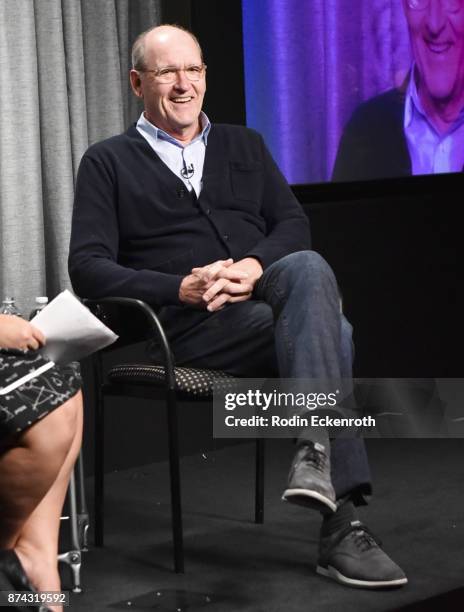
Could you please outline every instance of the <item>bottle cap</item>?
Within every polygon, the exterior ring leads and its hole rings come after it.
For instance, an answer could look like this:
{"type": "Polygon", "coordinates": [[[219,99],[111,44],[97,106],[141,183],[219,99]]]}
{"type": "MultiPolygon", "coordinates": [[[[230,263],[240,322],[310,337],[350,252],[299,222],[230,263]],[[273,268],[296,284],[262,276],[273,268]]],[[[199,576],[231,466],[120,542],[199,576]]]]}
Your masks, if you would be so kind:
{"type": "Polygon", "coordinates": [[[35,297],[35,302],[39,304],[47,304],[48,302],[48,297],[45,296],[35,297]]]}

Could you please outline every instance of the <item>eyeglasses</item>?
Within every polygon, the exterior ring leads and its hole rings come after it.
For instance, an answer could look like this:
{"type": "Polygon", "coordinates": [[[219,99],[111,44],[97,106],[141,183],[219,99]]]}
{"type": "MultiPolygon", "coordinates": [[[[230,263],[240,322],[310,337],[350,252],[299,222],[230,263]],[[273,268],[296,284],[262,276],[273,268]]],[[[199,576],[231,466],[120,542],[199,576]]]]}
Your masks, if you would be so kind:
{"type": "MultiPolygon", "coordinates": [[[[447,12],[452,13],[458,12],[463,6],[462,0],[440,0],[441,5],[447,12]]],[[[420,11],[428,8],[431,0],[407,0],[408,7],[413,10],[420,11]]]]}
{"type": "Polygon", "coordinates": [[[178,68],[169,66],[164,68],[156,69],[144,69],[138,70],[138,72],[153,73],[155,80],[160,83],[167,84],[174,83],[178,77],[178,73],[183,72],[189,81],[194,82],[201,80],[204,76],[207,67],[205,63],[200,65],[192,65],[185,68],[178,68]]]}

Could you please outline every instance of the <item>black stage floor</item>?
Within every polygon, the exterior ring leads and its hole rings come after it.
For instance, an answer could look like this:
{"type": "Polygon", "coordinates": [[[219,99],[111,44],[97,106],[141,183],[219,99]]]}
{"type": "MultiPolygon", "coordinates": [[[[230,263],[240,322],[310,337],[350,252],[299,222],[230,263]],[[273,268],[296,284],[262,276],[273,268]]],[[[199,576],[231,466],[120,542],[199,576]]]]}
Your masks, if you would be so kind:
{"type": "MultiPolygon", "coordinates": [[[[404,568],[410,583],[400,590],[375,592],[344,587],[315,574],[320,517],[313,512],[281,502],[280,497],[293,449],[289,440],[267,441],[265,525],[253,524],[254,465],[253,444],[241,444],[182,458],[186,575],[175,575],[172,570],[168,468],[164,462],[107,475],[105,546],[99,549],[92,546],[83,556],[82,577],[83,593],[71,595],[71,611],[144,610],[207,612],[291,612],[304,611],[357,612],[402,610],[414,612],[464,610],[464,440],[376,440],[367,441],[376,492],[369,507],[360,509],[360,516],[381,539],[387,552],[404,568]]],[[[69,587],[67,569],[63,568],[64,588],[69,587]]]]}

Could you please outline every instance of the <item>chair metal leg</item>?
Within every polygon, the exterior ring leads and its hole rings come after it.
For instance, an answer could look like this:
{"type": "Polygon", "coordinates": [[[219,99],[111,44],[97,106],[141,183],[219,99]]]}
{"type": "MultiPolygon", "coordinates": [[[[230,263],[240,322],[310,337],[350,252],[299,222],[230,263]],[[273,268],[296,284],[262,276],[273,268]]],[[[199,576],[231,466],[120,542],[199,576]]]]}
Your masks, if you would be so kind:
{"type": "Polygon", "coordinates": [[[182,524],[181,494],[180,481],[179,452],[178,434],[177,401],[175,391],[171,389],[167,389],[167,413],[169,444],[169,455],[170,473],[171,495],[172,527],[174,550],[174,567],[176,573],[184,573],[183,529],[182,524]]]}
{"type": "Polygon", "coordinates": [[[102,392],[99,392],[99,396],[96,403],[95,416],[95,463],[94,486],[94,501],[95,523],[95,529],[94,540],[97,547],[103,546],[104,542],[104,396],[102,392]]]}
{"type": "Polygon", "coordinates": [[[83,460],[82,450],[81,449],[77,460],[76,467],[78,474],[78,493],[77,497],[78,507],[77,517],[79,541],[81,551],[88,551],[88,545],[89,515],[86,499],[83,460]]]}
{"type": "Polygon", "coordinates": [[[61,518],[69,518],[71,531],[71,543],[72,549],[69,551],[58,555],[58,561],[68,564],[72,572],[73,582],[73,592],[81,592],[80,576],[81,560],[81,552],[80,547],[77,514],[76,491],[76,486],[74,470],[72,470],[68,489],[68,495],[70,516],[61,518]]]}
{"type": "Polygon", "coordinates": [[[255,457],[256,461],[255,470],[255,523],[260,524],[264,523],[264,469],[265,447],[265,439],[257,438],[256,440],[255,457]]]}
{"type": "Polygon", "coordinates": [[[81,559],[81,555],[79,551],[69,551],[58,556],[58,560],[67,564],[70,568],[72,574],[73,586],[72,591],[76,593],[82,592],[81,582],[80,581],[81,559]]]}

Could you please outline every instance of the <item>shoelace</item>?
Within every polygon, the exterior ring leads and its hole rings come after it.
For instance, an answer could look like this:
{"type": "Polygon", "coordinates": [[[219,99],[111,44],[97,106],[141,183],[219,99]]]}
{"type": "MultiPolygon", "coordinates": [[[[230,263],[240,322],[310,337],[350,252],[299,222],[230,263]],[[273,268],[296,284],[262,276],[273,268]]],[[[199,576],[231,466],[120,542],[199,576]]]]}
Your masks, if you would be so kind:
{"type": "Polygon", "coordinates": [[[354,522],[338,533],[337,536],[331,544],[330,548],[332,549],[338,545],[345,537],[349,536],[353,539],[357,548],[363,552],[376,547],[381,547],[382,544],[380,539],[375,536],[367,527],[358,521],[354,521],[354,522]]]}
{"type": "Polygon", "coordinates": [[[321,472],[324,470],[326,464],[327,458],[324,453],[317,450],[313,447],[307,449],[307,451],[301,460],[311,465],[317,470],[321,472]]]}
{"type": "Polygon", "coordinates": [[[350,537],[354,538],[355,546],[362,551],[366,551],[370,549],[378,546],[376,539],[365,529],[358,529],[355,531],[351,532],[350,537]]]}

